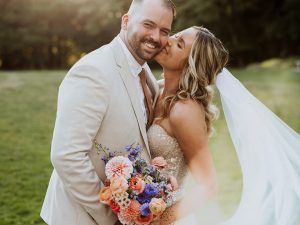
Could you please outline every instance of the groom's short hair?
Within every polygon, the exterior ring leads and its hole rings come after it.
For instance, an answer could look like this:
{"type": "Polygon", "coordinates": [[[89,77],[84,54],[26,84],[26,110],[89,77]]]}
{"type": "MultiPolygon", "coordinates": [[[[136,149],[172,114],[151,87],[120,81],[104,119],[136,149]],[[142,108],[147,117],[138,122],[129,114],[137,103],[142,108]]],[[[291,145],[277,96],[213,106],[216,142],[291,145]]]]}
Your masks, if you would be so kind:
{"type": "MultiPolygon", "coordinates": [[[[174,4],[172,0],[160,0],[164,6],[172,10],[173,16],[173,18],[175,18],[177,13],[175,4],[174,4]]],[[[135,8],[135,6],[137,6],[141,4],[145,1],[147,0],[132,0],[132,2],[129,9],[129,12],[135,8]]]]}

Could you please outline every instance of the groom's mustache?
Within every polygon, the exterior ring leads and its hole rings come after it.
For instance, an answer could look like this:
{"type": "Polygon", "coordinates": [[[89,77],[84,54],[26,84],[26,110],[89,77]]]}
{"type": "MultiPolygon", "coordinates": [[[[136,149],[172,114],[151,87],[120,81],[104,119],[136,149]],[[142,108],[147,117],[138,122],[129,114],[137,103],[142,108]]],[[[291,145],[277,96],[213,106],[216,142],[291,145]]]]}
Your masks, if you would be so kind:
{"type": "Polygon", "coordinates": [[[160,42],[155,41],[151,38],[146,38],[141,41],[149,43],[151,44],[156,48],[161,49],[162,45],[160,42]]]}

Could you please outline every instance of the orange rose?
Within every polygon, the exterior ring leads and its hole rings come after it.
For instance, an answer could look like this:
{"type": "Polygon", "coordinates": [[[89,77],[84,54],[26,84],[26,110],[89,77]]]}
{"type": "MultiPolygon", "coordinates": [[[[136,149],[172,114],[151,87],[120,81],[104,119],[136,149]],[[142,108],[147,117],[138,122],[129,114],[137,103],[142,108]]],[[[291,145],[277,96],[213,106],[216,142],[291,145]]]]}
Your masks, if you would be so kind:
{"type": "Polygon", "coordinates": [[[114,213],[119,213],[120,211],[120,207],[115,201],[111,200],[109,206],[110,204],[110,207],[114,213]]]}
{"type": "Polygon", "coordinates": [[[154,157],[156,158],[152,159],[151,164],[156,167],[159,168],[164,168],[167,164],[166,160],[162,157],[154,157]]]}
{"type": "Polygon", "coordinates": [[[150,212],[149,216],[141,216],[140,214],[135,222],[136,224],[141,225],[149,225],[153,220],[153,216],[150,212]]]}
{"type": "Polygon", "coordinates": [[[129,185],[131,188],[139,193],[142,193],[144,189],[145,185],[145,183],[141,178],[137,177],[133,177],[131,180],[129,185]]]}
{"type": "Polygon", "coordinates": [[[128,188],[128,183],[126,179],[122,176],[118,177],[114,177],[111,179],[110,188],[112,193],[120,193],[125,192],[128,188]]]}
{"type": "Polygon", "coordinates": [[[150,203],[149,206],[150,211],[154,214],[152,215],[156,215],[156,216],[160,215],[164,212],[166,208],[166,204],[163,199],[159,198],[153,198],[150,203]]]}
{"type": "Polygon", "coordinates": [[[109,204],[109,203],[111,199],[111,195],[112,193],[109,187],[103,187],[100,191],[99,196],[100,202],[105,204],[109,204]]]}

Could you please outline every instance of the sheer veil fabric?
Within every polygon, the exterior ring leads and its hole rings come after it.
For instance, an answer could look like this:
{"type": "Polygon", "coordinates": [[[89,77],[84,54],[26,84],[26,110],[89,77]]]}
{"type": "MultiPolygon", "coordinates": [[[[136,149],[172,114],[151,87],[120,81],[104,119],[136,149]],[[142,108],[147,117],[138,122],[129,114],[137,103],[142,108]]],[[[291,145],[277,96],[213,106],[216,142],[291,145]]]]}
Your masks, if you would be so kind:
{"type": "Polygon", "coordinates": [[[300,136],[250,93],[225,67],[217,77],[216,85],[220,93],[223,108],[227,124],[240,164],[243,176],[243,188],[239,205],[233,216],[228,220],[219,225],[300,225],[300,136]]]}

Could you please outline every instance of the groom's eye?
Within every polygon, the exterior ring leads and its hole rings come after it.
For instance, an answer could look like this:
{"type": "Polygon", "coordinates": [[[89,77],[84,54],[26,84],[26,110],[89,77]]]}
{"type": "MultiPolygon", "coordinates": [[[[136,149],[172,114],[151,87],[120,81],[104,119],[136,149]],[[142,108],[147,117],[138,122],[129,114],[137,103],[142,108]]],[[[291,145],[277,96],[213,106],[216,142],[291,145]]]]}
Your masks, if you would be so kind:
{"type": "Polygon", "coordinates": [[[178,42],[177,46],[181,49],[182,49],[182,47],[178,42]]]}
{"type": "Polygon", "coordinates": [[[144,23],[144,26],[147,28],[151,28],[152,26],[152,24],[148,23],[144,23]]]}
{"type": "Polygon", "coordinates": [[[164,30],[161,31],[161,32],[164,36],[168,36],[169,34],[169,32],[164,30]]]}

